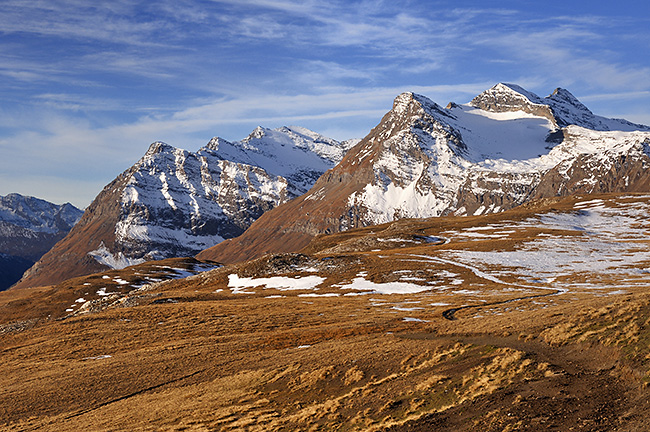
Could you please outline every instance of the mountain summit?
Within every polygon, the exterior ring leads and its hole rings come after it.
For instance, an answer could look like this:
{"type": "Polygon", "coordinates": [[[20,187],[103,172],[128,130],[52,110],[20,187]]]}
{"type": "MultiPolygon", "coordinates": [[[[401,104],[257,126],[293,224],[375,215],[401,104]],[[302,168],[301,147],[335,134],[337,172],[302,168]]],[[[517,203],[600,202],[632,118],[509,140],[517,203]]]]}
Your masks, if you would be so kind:
{"type": "Polygon", "coordinates": [[[423,218],[449,215],[478,215],[503,211],[535,198],[584,193],[650,190],[650,128],[623,120],[611,119],[595,115],[567,90],[557,89],[545,99],[514,84],[497,84],[464,105],[451,103],[444,108],[423,96],[412,93],[403,93],[396,97],[392,108],[363,140],[349,151],[337,166],[324,174],[306,194],[264,214],[241,236],[218,245],[199,254],[199,258],[231,262],[259,256],[267,252],[296,251],[306,245],[315,235],[393,221],[400,218],[423,218]]]}

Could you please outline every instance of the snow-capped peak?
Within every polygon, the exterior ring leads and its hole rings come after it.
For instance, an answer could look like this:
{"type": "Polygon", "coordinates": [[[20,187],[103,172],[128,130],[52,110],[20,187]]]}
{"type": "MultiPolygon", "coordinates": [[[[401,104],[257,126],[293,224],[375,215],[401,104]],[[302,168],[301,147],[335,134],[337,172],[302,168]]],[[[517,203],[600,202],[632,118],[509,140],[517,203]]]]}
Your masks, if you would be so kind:
{"type": "Polygon", "coordinates": [[[220,137],[216,136],[211,139],[206,146],[206,148],[214,151],[218,151],[222,146],[232,145],[230,142],[220,137]]]}
{"type": "Polygon", "coordinates": [[[340,143],[302,127],[284,127],[276,129],[258,127],[242,141],[231,142],[219,137],[212,138],[207,145],[195,153],[157,141],[151,144],[143,158],[104,189],[115,193],[106,198],[98,198],[90,207],[114,206],[116,194],[118,209],[89,213],[105,214],[111,219],[102,225],[115,224],[114,237],[95,238],[87,253],[103,265],[121,266],[147,259],[189,255],[240,234],[264,212],[299,195],[309,189],[318,177],[341,160],[351,142],[340,143]]]}
{"type": "Polygon", "coordinates": [[[544,117],[551,121],[555,128],[559,129],[571,125],[577,125],[588,129],[602,131],[618,130],[619,131],[650,130],[647,126],[635,124],[622,120],[605,118],[594,114],[573,95],[568,90],[561,88],[556,88],[554,92],[545,98],[541,98],[535,94],[515,84],[499,83],[475,97],[469,104],[473,107],[492,112],[510,112],[521,111],[537,116],[544,117]]]}
{"type": "Polygon", "coordinates": [[[292,126],[285,126],[275,129],[271,129],[258,126],[247,137],[240,141],[230,142],[218,137],[213,138],[200,152],[208,152],[223,160],[261,167],[270,174],[282,176],[295,186],[300,193],[306,192],[321,174],[332,167],[342,159],[344,154],[356,141],[347,141],[342,143],[302,127],[292,126]]]}
{"type": "Polygon", "coordinates": [[[427,112],[429,114],[435,116],[436,113],[445,116],[449,116],[449,113],[436,103],[425,96],[411,92],[403,92],[394,99],[393,106],[391,113],[397,116],[402,116],[408,112],[414,114],[422,110],[427,112]]]}
{"type": "Polygon", "coordinates": [[[518,85],[500,83],[483,92],[470,101],[469,105],[473,107],[492,112],[511,112],[520,111],[546,118],[555,123],[555,120],[551,111],[541,98],[535,94],[524,89],[518,85]]]}
{"type": "Polygon", "coordinates": [[[565,89],[558,87],[548,96],[545,98],[551,101],[558,103],[567,103],[571,105],[582,111],[586,111],[590,113],[592,112],[576,98],[572,93],[565,89]]]}
{"type": "Polygon", "coordinates": [[[405,92],[398,95],[394,100],[393,104],[392,111],[397,114],[405,113],[408,109],[411,104],[416,100],[414,93],[410,92],[405,92]]]}
{"type": "MultiPolygon", "coordinates": [[[[450,104],[444,110],[427,98],[410,92],[400,94],[395,100],[391,111],[364,141],[368,144],[359,150],[359,156],[350,155],[346,160],[359,164],[370,151],[369,144],[375,144],[373,163],[374,181],[351,194],[347,205],[358,210],[367,223],[385,222],[397,217],[429,217],[455,211],[475,213],[482,206],[474,197],[490,196],[493,201],[481,211],[497,211],[522,202],[545,173],[560,163],[573,163],[577,157],[589,157],[593,154],[608,151],[615,157],[647,138],[647,134],[636,135],[623,132],[603,132],[615,127],[620,131],[633,126],[619,121],[596,116],[566,90],[559,88],[545,99],[514,84],[499,83],[479,95],[466,105],[450,104]]],[[[645,130],[643,125],[636,130],[645,130]]]]}
{"type": "Polygon", "coordinates": [[[176,149],[176,148],[172,146],[161,141],[156,141],[151,144],[145,155],[152,155],[158,153],[168,152],[168,151],[176,149]]]}

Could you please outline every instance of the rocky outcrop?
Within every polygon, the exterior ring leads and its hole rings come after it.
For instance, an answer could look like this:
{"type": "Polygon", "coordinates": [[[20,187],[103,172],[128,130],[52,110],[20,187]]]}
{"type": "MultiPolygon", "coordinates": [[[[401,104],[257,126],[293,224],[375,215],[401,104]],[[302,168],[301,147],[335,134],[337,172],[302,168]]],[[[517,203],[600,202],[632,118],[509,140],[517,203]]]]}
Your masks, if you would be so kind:
{"type": "Polygon", "coordinates": [[[515,84],[499,83],[474,98],[469,104],[474,107],[493,112],[513,112],[520,111],[537,116],[545,117],[551,121],[556,128],[563,128],[570,125],[574,125],[597,131],[610,131],[614,130],[627,131],[641,130],[650,132],[650,127],[632,123],[626,120],[605,118],[594,114],[572,94],[567,89],[557,88],[548,96],[543,99],[515,84]]]}
{"type": "Polygon", "coordinates": [[[546,118],[552,122],[554,126],[558,126],[558,121],[549,105],[545,104],[543,100],[536,95],[527,91],[519,86],[512,84],[500,83],[475,97],[468,105],[487,111],[494,112],[512,112],[521,111],[529,114],[546,118]]]}

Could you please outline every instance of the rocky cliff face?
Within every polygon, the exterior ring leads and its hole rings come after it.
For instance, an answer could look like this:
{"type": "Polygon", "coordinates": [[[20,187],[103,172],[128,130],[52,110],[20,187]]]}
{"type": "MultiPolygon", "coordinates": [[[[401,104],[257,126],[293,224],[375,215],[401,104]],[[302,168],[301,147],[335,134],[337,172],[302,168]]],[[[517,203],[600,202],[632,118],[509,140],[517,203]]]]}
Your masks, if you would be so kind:
{"type": "Polygon", "coordinates": [[[513,84],[498,84],[475,98],[467,105],[449,104],[445,109],[423,96],[405,93],[396,98],[392,108],[370,134],[348,152],[340,164],[322,176],[308,193],[263,215],[242,236],[202,252],[198,257],[228,262],[255,257],[267,252],[299,250],[315,235],[393,221],[400,218],[424,218],[448,215],[477,215],[502,211],[536,198],[580,193],[636,191],[648,190],[649,182],[644,170],[650,162],[650,128],[625,121],[596,116],[566,90],[558,89],[544,99],[513,84]]]}
{"type": "Polygon", "coordinates": [[[69,204],[57,205],[37,198],[15,194],[10,194],[4,197],[0,196],[0,290],[6,289],[19,280],[23,273],[27,269],[53,246],[67,234],[82,215],[82,211],[69,204]]]}
{"type": "Polygon", "coordinates": [[[213,138],[207,146],[194,153],[159,142],[153,143],[143,157],[134,165],[105,187],[89,207],[73,231],[28,271],[18,286],[31,286],[55,283],[71,277],[112,268],[121,268],[148,260],[193,255],[228,238],[240,235],[264,212],[305,192],[324,171],[337,163],[350,143],[340,143],[303,128],[264,129],[260,127],[242,141],[232,143],[220,138],[213,138]]]}

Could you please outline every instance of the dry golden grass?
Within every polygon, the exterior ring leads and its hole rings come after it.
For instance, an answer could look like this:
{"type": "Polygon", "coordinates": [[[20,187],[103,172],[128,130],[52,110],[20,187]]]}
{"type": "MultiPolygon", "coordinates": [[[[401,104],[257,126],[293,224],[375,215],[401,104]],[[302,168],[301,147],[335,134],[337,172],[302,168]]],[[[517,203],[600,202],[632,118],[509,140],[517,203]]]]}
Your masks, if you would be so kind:
{"type": "MultiPolygon", "coordinates": [[[[446,218],[424,221],[409,220],[318,238],[300,254],[273,255],[186,278],[133,288],[162,267],[179,267],[184,261],[159,263],[76,279],[54,287],[6,292],[0,295],[0,420],[2,430],[87,431],[231,431],[305,430],[380,431],[649,430],[650,334],[650,296],[647,292],[646,264],[636,254],[637,269],[563,272],[554,279],[532,281],[520,262],[495,263],[467,253],[530,251],[540,237],[578,241],[591,235],[582,231],[522,224],[539,213],[574,213],[575,204],[591,197],[548,202],[482,218],[446,218]],[[284,277],[290,282],[274,289],[259,281],[246,288],[231,285],[234,273],[241,278],[284,277]],[[411,291],[398,294],[371,293],[348,285],[361,278],[379,290],[400,287],[411,291]],[[317,274],[322,283],[298,289],[292,283],[317,274]],[[95,293],[101,288],[115,293],[109,301],[95,293]],[[82,295],[85,303],[66,311],[82,295]],[[510,231],[503,226],[517,223],[520,227],[510,231]],[[426,238],[443,236],[448,242],[426,238]]],[[[646,197],[601,196],[608,208],[627,202],[642,202],[646,197]]],[[[629,241],[630,248],[639,248],[639,241],[629,241]]]]}

